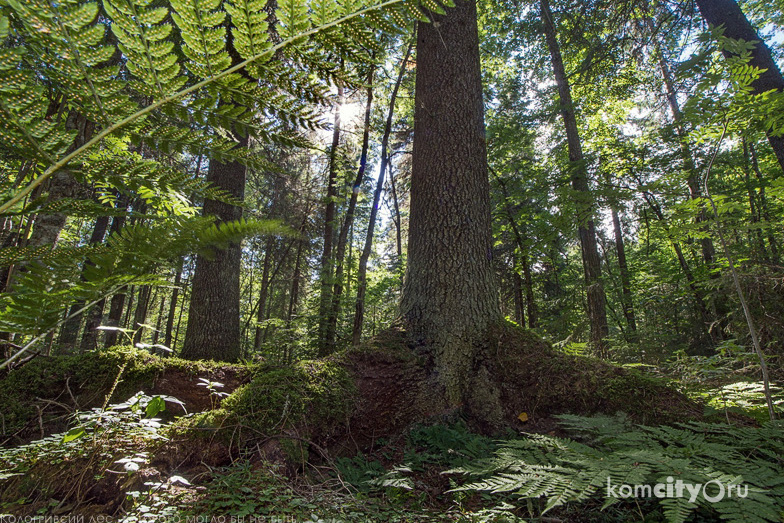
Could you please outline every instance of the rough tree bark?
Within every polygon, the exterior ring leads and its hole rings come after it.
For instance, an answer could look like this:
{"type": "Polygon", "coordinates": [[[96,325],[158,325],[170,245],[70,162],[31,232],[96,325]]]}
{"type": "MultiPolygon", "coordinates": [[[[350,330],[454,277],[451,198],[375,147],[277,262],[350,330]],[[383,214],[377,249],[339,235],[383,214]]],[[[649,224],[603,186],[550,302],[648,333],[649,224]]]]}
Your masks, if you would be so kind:
{"type": "MultiPolygon", "coordinates": [[[[210,359],[236,362],[241,353],[240,318],[240,280],[241,248],[239,243],[232,242],[226,249],[215,249],[211,256],[198,255],[193,277],[187,328],[181,356],[186,359],[210,359]]],[[[238,162],[223,163],[211,160],[206,180],[240,201],[244,198],[246,167],[238,162]]],[[[203,214],[215,216],[222,223],[242,218],[242,208],[226,203],[207,199],[204,203],[203,214]]],[[[243,137],[237,146],[247,147],[248,139],[243,137]]]]}
{"type": "Polygon", "coordinates": [[[544,29],[546,43],[551,56],[551,60],[560,100],[560,110],[565,128],[572,174],[571,181],[576,200],[578,233],[581,247],[587,298],[587,311],[590,323],[592,345],[599,354],[604,354],[608,329],[606,313],[606,299],[601,277],[601,266],[593,217],[594,209],[583,154],[570,88],[559,46],[556,29],[548,0],[540,0],[540,13],[544,29]]]}
{"type": "MultiPolygon", "coordinates": [[[[751,51],[749,64],[761,70],[760,77],[751,84],[753,94],[761,94],[772,90],[780,92],[784,90],[784,78],[771,54],[770,49],[760,37],[755,29],[746,17],[735,0],[697,0],[697,5],[705,21],[710,25],[716,27],[723,26],[725,37],[758,43],[751,51]]],[[[782,169],[784,169],[784,137],[775,135],[768,130],[767,135],[771,146],[782,169]]]]}
{"type": "Polygon", "coordinates": [[[490,202],[476,8],[475,1],[458,0],[445,16],[434,15],[432,24],[420,24],[418,28],[414,134],[407,271],[400,308],[401,318],[413,343],[432,363],[430,378],[437,390],[443,390],[446,405],[465,408],[471,417],[490,422],[501,419],[500,391],[489,370],[493,361],[487,341],[489,327],[502,318],[493,271],[490,202]]]}

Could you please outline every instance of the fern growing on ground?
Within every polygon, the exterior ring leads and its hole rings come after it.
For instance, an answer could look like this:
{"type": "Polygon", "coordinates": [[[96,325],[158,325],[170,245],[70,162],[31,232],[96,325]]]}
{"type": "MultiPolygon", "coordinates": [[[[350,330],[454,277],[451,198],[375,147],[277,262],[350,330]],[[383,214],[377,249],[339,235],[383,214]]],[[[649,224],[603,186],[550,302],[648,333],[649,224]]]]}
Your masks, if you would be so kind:
{"type": "Polygon", "coordinates": [[[756,522],[781,521],[784,508],[784,441],[781,437],[784,421],[771,421],[758,428],[692,422],[672,427],[631,426],[624,417],[584,417],[565,415],[560,417],[560,424],[578,439],[531,434],[519,439],[505,442],[492,458],[451,470],[472,477],[471,482],[454,489],[460,491],[478,491],[511,495],[520,499],[546,498],[545,512],[567,503],[579,503],[593,498],[605,500],[602,509],[617,503],[633,503],[647,499],[658,501],[668,522],[683,522],[697,511],[712,513],[724,520],[756,522]],[[696,485],[706,486],[693,495],[687,484],[696,490],[696,485]]]}

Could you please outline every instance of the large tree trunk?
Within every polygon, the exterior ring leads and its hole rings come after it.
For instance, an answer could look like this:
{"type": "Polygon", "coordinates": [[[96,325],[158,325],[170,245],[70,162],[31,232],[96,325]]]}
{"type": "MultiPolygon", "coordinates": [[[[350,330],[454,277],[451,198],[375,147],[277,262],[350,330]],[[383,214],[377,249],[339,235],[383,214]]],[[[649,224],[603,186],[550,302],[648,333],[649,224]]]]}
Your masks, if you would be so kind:
{"type": "Polygon", "coordinates": [[[478,38],[476,5],[474,1],[458,0],[445,16],[433,15],[434,23],[420,24],[417,45],[417,66],[408,263],[400,310],[402,319],[413,342],[427,355],[434,366],[431,378],[444,394],[448,406],[464,406],[472,417],[491,423],[502,418],[499,387],[492,380],[489,367],[494,363],[488,345],[488,328],[501,317],[492,260],[491,214],[478,38]]]}
{"type": "MultiPolygon", "coordinates": [[[[216,249],[211,257],[197,256],[193,280],[187,328],[181,356],[186,359],[208,359],[228,361],[236,361],[241,353],[240,318],[240,282],[241,244],[232,242],[226,249],[216,249]]],[[[211,160],[206,180],[240,201],[244,198],[246,167],[238,162],[222,163],[211,160]]],[[[242,218],[242,208],[208,199],[204,203],[204,214],[214,216],[222,223],[242,218]]],[[[240,141],[239,147],[247,147],[247,137],[240,141]]]]}
{"type": "Polygon", "coordinates": [[[608,329],[606,314],[606,299],[601,277],[601,264],[598,251],[595,227],[593,218],[594,210],[581,144],[570,87],[563,62],[557,37],[556,29],[548,0],[540,0],[540,12],[560,100],[560,111],[564,122],[572,174],[571,180],[576,200],[578,233],[581,247],[587,298],[587,311],[590,323],[592,345],[599,354],[604,354],[608,329]]]}
{"type": "MultiPolygon", "coordinates": [[[[725,37],[757,43],[751,51],[749,64],[761,70],[760,75],[751,85],[753,94],[761,94],[772,90],[779,91],[784,91],[784,78],[771,54],[770,49],[760,37],[755,29],[746,17],[735,0],[697,0],[697,4],[703,17],[708,24],[715,27],[723,26],[725,37]]],[[[774,136],[769,130],[767,136],[780,165],[784,170],[784,136],[774,136]]]]}

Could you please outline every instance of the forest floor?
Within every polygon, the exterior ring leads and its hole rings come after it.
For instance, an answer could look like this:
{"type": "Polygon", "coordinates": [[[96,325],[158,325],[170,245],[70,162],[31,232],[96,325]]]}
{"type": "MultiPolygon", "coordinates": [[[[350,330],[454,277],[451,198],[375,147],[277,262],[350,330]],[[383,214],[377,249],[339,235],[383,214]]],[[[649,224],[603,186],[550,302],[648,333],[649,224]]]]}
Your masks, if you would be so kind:
{"type": "MultiPolygon", "coordinates": [[[[96,354],[35,359],[0,380],[4,448],[0,450],[0,515],[33,517],[102,516],[104,521],[305,522],[309,521],[384,522],[457,521],[471,522],[665,520],[656,504],[614,505],[601,511],[602,499],[590,498],[581,504],[557,507],[541,518],[544,499],[522,501],[513,495],[454,490],[468,480],[455,470],[492,456],[500,447],[535,433],[556,439],[568,434],[559,424],[558,414],[612,414],[625,409],[635,422],[656,423],[702,418],[704,408],[653,377],[586,358],[563,355],[525,332],[502,328],[495,337],[517,384],[504,393],[509,415],[514,417],[504,432],[490,437],[476,433],[458,411],[414,420],[409,399],[413,361],[401,345],[401,334],[391,331],[371,346],[323,361],[300,362],[285,369],[262,364],[244,366],[196,363],[120,348],[96,354]]],[[[752,419],[732,414],[734,423],[753,425],[752,419]]]]}

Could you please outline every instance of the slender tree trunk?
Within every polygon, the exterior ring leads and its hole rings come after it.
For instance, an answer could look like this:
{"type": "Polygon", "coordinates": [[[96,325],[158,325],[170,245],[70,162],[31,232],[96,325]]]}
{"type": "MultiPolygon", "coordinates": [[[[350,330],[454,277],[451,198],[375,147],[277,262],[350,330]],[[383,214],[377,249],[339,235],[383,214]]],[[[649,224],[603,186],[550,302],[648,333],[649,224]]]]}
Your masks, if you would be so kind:
{"type": "Polygon", "coordinates": [[[270,279],[270,274],[272,263],[273,251],[275,243],[275,239],[271,237],[265,242],[264,255],[264,259],[262,267],[261,287],[257,305],[257,326],[255,327],[254,346],[255,351],[260,351],[263,339],[263,330],[260,325],[266,318],[265,314],[267,302],[270,279]]]}
{"type": "Polygon", "coordinates": [[[538,311],[535,299],[534,298],[534,290],[529,258],[526,252],[522,252],[520,261],[522,266],[526,300],[528,321],[528,328],[533,329],[538,326],[538,311]]]}
{"type": "Polygon", "coordinates": [[[287,323],[290,325],[296,315],[298,306],[300,281],[302,277],[301,268],[301,264],[305,241],[300,239],[297,243],[297,251],[294,272],[292,278],[290,296],[287,315],[287,323]]]}
{"type": "Polygon", "coordinates": [[[327,322],[325,343],[323,355],[333,353],[337,348],[336,342],[338,318],[340,314],[341,299],[343,292],[343,278],[344,260],[349,231],[353,226],[355,210],[362,183],[365,175],[368,154],[372,104],[373,98],[373,81],[374,67],[371,67],[367,80],[368,85],[366,96],[367,100],[365,109],[363,135],[359,169],[352,188],[352,192],[344,221],[340,230],[335,259],[336,263],[330,310],[327,322]]]}
{"type": "Polygon", "coordinates": [[[513,265],[512,269],[513,291],[515,314],[515,320],[519,326],[525,326],[524,300],[523,295],[523,287],[522,278],[517,270],[513,265]]]}
{"type": "Polygon", "coordinates": [[[337,190],[337,158],[340,141],[341,124],[340,111],[344,101],[342,85],[338,85],[337,101],[334,110],[334,118],[332,142],[329,158],[327,191],[324,224],[323,247],[321,262],[321,269],[320,279],[321,291],[318,322],[319,321],[318,341],[319,355],[323,356],[331,353],[327,341],[328,316],[331,304],[331,295],[334,283],[334,255],[333,251],[335,231],[337,190]]]}
{"type": "Polygon", "coordinates": [[[713,322],[706,306],[704,294],[697,284],[696,280],[683,253],[680,243],[675,240],[670,232],[669,228],[666,224],[665,218],[659,206],[652,198],[649,194],[643,192],[643,196],[649,206],[663,226],[666,234],[676,254],[680,266],[684,273],[698,309],[701,321],[700,332],[715,344],[719,340],[714,336],[712,327],[713,322]]]}
{"type": "MultiPolygon", "coordinates": [[[[761,94],[772,90],[780,92],[784,90],[784,78],[768,47],[744,14],[735,0],[696,0],[697,5],[705,21],[711,26],[716,27],[723,26],[725,37],[757,43],[750,53],[749,65],[756,67],[761,71],[759,76],[751,85],[753,94],[761,94]]],[[[769,130],[767,134],[771,146],[782,169],[784,169],[784,136],[774,136],[769,130]]]]}
{"type": "Polygon", "coordinates": [[[127,304],[123,313],[122,326],[124,328],[132,328],[132,325],[130,323],[131,312],[133,309],[135,294],[137,290],[135,285],[131,285],[129,291],[127,292],[128,300],[127,304]]]}
{"type": "Polygon", "coordinates": [[[139,287],[136,310],[135,309],[133,323],[131,328],[136,331],[133,337],[133,343],[136,344],[140,343],[143,337],[145,328],[142,325],[146,323],[150,301],[151,301],[151,286],[147,285],[143,285],[139,287]]]}
{"type": "MultiPolygon", "coordinates": [[[[659,64],[665,86],[667,99],[672,115],[680,145],[680,154],[686,176],[690,200],[701,200],[702,194],[698,177],[698,173],[691,148],[688,142],[688,134],[683,125],[683,119],[671,72],[658,43],[655,50],[659,57],[659,64]]],[[[709,236],[705,236],[700,239],[703,259],[709,268],[714,265],[715,247],[709,236]]],[[[704,208],[701,204],[699,213],[696,218],[698,224],[705,223],[707,216],[704,208]]],[[[709,232],[707,226],[701,225],[700,229],[705,233],[709,232]]],[[[649,27],[653,25],[652,21],[648,19],[649,27]]]]}
{"type": "Polygon", "coordinates": [[[562,58],[553,17],[548,0],[540,0],[540,11],[544,29],[546,42],[549,49],[560,100],[560,110],[565,127],[572,173],[572,187],[576,194],[578,233],[581,247],[587,298],[587,310],[590,323],[592,344],[598,353],[604,355],[606,347],[605,339],[608,335],[608,329],[606,313],[606,299],[601,277],[601,265],[598,251],[595,227],[593,218],[594,205],[588,183],[588,175],[583,155],[571,93],[562,58]]]}
{"type": "Polygon", "coordinates": [[[746,186],[749,203],[749,210],[751,217],[752,224],[754,224],[753,230],[750,234],[754,237],[749,240],[756,243],[759,257],[763,262],[770,263],[770,259],[765,244],[761,227],[762,225],[762,215],[756,193],[754,189],[750,174],[750,155],[747,140],[743,136],[742,144],[744,159],[744,181],[746,186]]]}
{"type": "Polygon", "coordinates": [[[191,274],[192,274],[190,267],[188,268],[189,274],[183,286],[183,301],[179,312],[172,345],[170,346],[173,350],[177,347],[179,339],[183,316],[186,307],[185,304],[189,303],[190,297],[189,291],[191,287],[190,282],[192,278],[191,274]]]}
{"type": "Polygon", "coordinates": [[[475,1],[458,0],[445,16],[433,15],[434,24],[418,24],[417,64],[408,264],[400,308],[401,318],[413,343],[433,359],[433,379],[444,390],[444,398],[450,407],[462,406],[473,418],[492,426],[503,418],[499,386],[491,378],[492,353],[487,341],[489,327],[501,318],[493,264],[490,201],[476,7],[475,1]]]}
{"type": "Polygon", "coordinates": [[[613,207],[611,210],[616,249],[620,273],[623,300],[622,301],[624,315],[628,328],[631,333],[635,333],[637,329],[634,309],[628,265],[626,257],[625,247],[620,220],[617,210],[613,207]]]}
{"type": "MultiPolygon", "coordinates": [[[[123,289],[114,294],[110,300],[109,311],[106,324],[109,326],[120,327],[122,319],[127,289],[123,289]]],[[[112,223],[109,234],[111,236],[117,234],[124,226],[126,221],[126,217],[123,213],[113,217],[112,223]]],[[[118,331],[106,331],[104,342],[106,348],[116,345],[118,341],[118,331]]],[[[118,197],[117,210],[127,211],[129,203],[128,197],[124,195],[118,197]]],[[[95,332],[96,338],[95,343],[97,347],[97,332],[95,332]]],[[[88,344],[93,344],[92,340],[88,340],[88,344]]],[[[101,304],[101,310],[106,304],[101,304]]],[[[92,335],[92,330],[87,332],[92,335]]]]}
{"type": "Polygon", "coordinates": [[[104,310],[106,303],[106,298],[102,299],[91,308],[87,315],[84,330],[81,341],[81,351],[84,352],[97,349],[98,343],[98,328],[102,323],[104,310]]]}
{"type": "Polygon", "coordinates": [[[395,227],[396,249],[397,263],[402,264],[402,227],[401,216],[395,180],[394,172],[390,164],[390,175],[389,179],[393,203],[393,208],[394,212],[392,217],[395,227]]]}
{"type": "MultiPolygon", "coordinates": [[[[240,271],[242,254],[240,243],[231,242],[226,249],[216,249],[211,257],[197,256],[193,278],[188,321],[181,357],[192,360],[205,359],[236,361],[241,353],[240,320],[240,271]]],[[[244,199],[246,167],[238,162],[222,163],[211,159],[206,180],[239,200],[244,199]]],[[[242,218],[242,209],[229,204],[207,199],[203,211],[206,216],[214,216],[222,223],[242,218]]],[[[248,138],[241,138],[238,147],[247,147],[248,138]]]]}
{"type": "Polygon", "coordinates": [[[752,167],[759,184],[759,193],[760,211],[762,216],[769,225],[767,228],[767,234],[772,263],[779,263],[779,247],[773,229],[773,224],[769,210],[765,188],[766,182],[760,170],[755,149],[753,142],[749,142],[749,151],[752,167]]]}
{"type": "Polygon", "coordinates": [[[160,299],[159,309],[157,315],[155,328],[152,335],[152,340],[151,342],[153,345],[158,344],[160,336],[162,324],[163,323],[164,311],[166,302],[164,293],[159,293],[161,294],[160,299]]]}
{"type": "Polygon", "coordinates": [[[365,299],[367,284],[367,267],[372,248],[375,226],[385,174],[389,160],[388,151],[389,138],[391,134],[393,116],[397,96],[406,68],[407,63],[413,47],[413,41],[408,46],[402,61],[395,84],[392,91],[382,141],[380,161],[381,163],[373,199],[364,246],[360,256],[357,279],[357,293],[352,334],[352,343],[357,346],[360,342],[363,328],[365,299]]]}
{"type": "MultiPolygon", "coordinates": [[[[512,229],[519,253],[520,263],[524,278],[529,328],[535,328],[538,320],[538,315],[536,305],[534,299],[533,286],[528,255],[528,247],[519,228],[510,204],[511,199],[505,181],[496,173],[491,168],[491,171],[498,183],[502,191],[503,201],[507,219],[512,229]]],[[[520,326],[525,326],[521,322],[520,326]]]]}
{"type": "Polygon", "coordinates": [[[184,264],[184,259],[180,258],[176,271],[174,281],[174,285],[170,302],[165,331],[164,344],[168,348],[173,349],[172,344],[172,337],[175,317],[179,295],[180,286],[182,281],[182,276],[184,264]]]}
{"type": "MultiPolygon", "coordinates": [[[[77,345],[79,331],[82,321],[82,315],[77,315],[78,311],[85,307],[85,300],[79,300],[71,305],[68,313],[69,319],[62,326],[59,339],[59,347],[61,352],[67,354],[73,352],[77,345]]],[[[100,216],[96,220],[89,242],[90,245],[95,245],[103,242],[109,225],[109,216],[100,216]]],[[[82,276],[84,280],[84,270],[91,265],[90,260],[86,260],[82,276]]],[[[90,328],[89,324],[86,329],[90,328]]]]}

